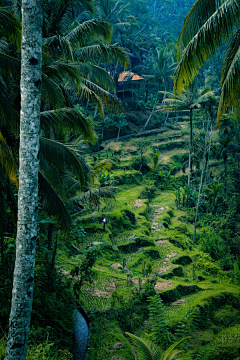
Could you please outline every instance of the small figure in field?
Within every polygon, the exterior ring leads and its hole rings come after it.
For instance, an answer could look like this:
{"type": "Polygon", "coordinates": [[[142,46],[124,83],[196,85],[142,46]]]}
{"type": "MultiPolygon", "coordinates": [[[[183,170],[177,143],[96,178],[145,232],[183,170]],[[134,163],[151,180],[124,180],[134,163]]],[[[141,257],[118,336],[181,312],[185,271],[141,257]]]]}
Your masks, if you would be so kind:
{"type": "Polygon", "coordinates": [[[120,156],[118,159],[118,164],[120,164],[121,163],[120,156]]]}
{"type": "Polygon", "coordinates": [[[106,223],[107,223],[107,219],[105,218],[104,217],[102,221],[103,223],[103,231],[105,231],[106,223]]]}

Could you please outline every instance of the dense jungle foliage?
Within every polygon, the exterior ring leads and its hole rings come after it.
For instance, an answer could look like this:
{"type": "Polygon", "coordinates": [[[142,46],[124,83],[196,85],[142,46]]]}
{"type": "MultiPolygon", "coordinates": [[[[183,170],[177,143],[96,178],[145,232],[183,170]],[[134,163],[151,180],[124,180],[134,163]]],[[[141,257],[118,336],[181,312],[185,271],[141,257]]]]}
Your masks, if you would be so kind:
{"type": "MultiPolygon", "coordinates": [[[[239,57],[239,20],[240,3],[236,0],[144,0],[82,0],[77,3],[71,0],[44,0],[43,48],[39,188],[39,212],[34,297],[27,360],[51,359],[62,360],[73,359],[74,335],[74,309],[79,308],[88,319],[90,332],[86,356],[87,360],[182,359],[205,360],[240,360],[240,166],[239,57]],[[134,82],[134,73],[140,77],[134,82]]],[[[0,250],[1,254],[0,293],[0,359],[4,359],[10,310],[16,239],[19,147],[21,12],[19,2],[0,0],[0,250]]]]}

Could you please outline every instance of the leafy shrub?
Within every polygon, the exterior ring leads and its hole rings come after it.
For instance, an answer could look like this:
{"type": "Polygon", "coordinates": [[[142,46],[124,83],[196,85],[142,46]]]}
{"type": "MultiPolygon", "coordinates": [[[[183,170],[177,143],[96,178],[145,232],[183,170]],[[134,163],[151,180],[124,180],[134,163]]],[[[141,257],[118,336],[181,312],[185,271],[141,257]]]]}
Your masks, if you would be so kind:
{"type": "Polygon", "coordinates": [[[231,258],[230,249],[222,238],[222,237],[217,234],[210,228],[203,228],[200,235],[200,239],[199,243],[200,245],[200,249],[204,252],[208,253],[214,260],[218,260],[219,263],[221,267],[225,270],[230,270],[232,267],[232,263],[231,258]]]}
{"type": "Polygon", "coordinates": [[[173,260],[172,263],[182,265],[184,266],[189,264],[193,262],[192,261],[191,257],[187,256],[188,255],[184,255],[179,257],[178,258],[173,260]]]}
{"type": "Polygon", "coordinates": [[[195,269],[202,270],[203,270],[204,273],[208,274],[217,274],[220,269],[220,266],[212,259],[210,255],[199,251],[200,252],[196,252],[193,256],[194,264],[195,269]]]}
{"type": "Polygon", "coordinates": [[[140,194],[140,199],[146,199],[151,200],[155,197],[156,191],[157,190],[155,186],[147,186],[143,188],[140,194]]]}
{"type": "Polygon", "coordinates": [[[134,170],[142,171],[141,172],[142,174],[146,174],[150,171],[150,167],[148,165],[145,157],[144,156],[142,161],[141,157],[135,157],[131,165],[134,170]]]}
{"type": "Polygon", "coordinates": [[[174,228],[174,229],[182,234],[189,235],[189,230],[186,224],[181,224],[177,226],[174,228]]]}
{"type": "Polygon", "coordinates": [[[169,241],[177,247],[184,249],[186,249],[190,247],[192,243],[192,242],[189,238],[189,237],[184,234],[182,234],[175,230],[173,230],[167,232],[168,238],[169,241]]]}
{"type": "Polygon", "coordinates": [[[162,217],[162,221],[167,223],[169,226],[171,223],[171,217],[169,215],[165,215],[162,217]]]}
{"type": "Polygon", "coordinates": [[[171,218],[174,217],[174,211],[171,209],[167,211],[167,213],[171,218]]]}
{"type": "Polygon", "coordinates": [[[162,275],[161,277],[165,279],[169,279],[175,276],[181,277],[184,276],[183,270],[181,266],[178,266],[163,274],[162,275]]]}

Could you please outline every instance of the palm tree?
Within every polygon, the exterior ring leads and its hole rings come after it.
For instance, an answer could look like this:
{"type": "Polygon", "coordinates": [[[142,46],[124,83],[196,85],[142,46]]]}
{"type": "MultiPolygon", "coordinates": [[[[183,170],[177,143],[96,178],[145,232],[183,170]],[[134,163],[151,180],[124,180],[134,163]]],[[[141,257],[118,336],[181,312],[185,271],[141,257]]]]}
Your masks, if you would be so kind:
{"type": "Polygon", "coordinates": [[[188,338],[184,338],[170,346],[170,347],[163,352],[161,348],[148,340],[145,340],[127,332],[125,333],[129,336],[130,336],[137,348],[137,352],[138,358],[140,360],[182,360],[192,359],[191,358],[190,356],[186,354],[184,350],[178,350],[176,349],[181,343],[187,339],[188,338]]]}
{"type": "Polygon", "coordinates": [[[153,149],[153,152],[147,155],[147,158],[148,164],[152,170],[152,171],[156,172],[158,171],[161,164],[161,155],[159,150],[157,149],[153,149]]]}
{"type": "Polygon", "coordinates": [[[30,328],[30,321],[32,306],[34,276],[35,258],[35,250],[37,234],[38,204],[38,172],[39,162],[38,158],[39,148],[40,115],[41,93],[42,42],[42,29],[43,13],[41,1],[37,1],[29,7],[29,1],[22,0],[22,37],[21,68],[21,108],[19,162],[19,181],[18,204],[18,218],[16,248],[16,255],[13,286],[11,311],[10,316],[8,337],[5,360],[26,360],[28,336],[30,328]]]}
{"type": "Polygon", "coordinates": [[[145,130],[156,108],[157,103],[158,99],[158,95],[160,90],[160,86],[163,85],[165,93],[167,89],[167,80],[173,73],[175,66],[173,62],[173,53],[172,49],[167,47],[163,48],[156,49],[156,54],[152,57],[149,65],[150,71],[150,75],[145,75],[146,79],[146,85],[151,81],[158,83],[158,90],[156,95],[154,104],[151,112],[142,130],[143,131],[145,130]]]}
{"type": "Polygon", "coordinates": [[[120,134],[121,129],[127,125],[127,123],[125,119],[123,114],[122,114],[120,115],[119,115],[117,119],[113,122],[114,124],[118,129],[117,137],[117,141],[119,140],[120,134]]]}
{"type": "Polygon", "coordinates": [[[218,159],[223,158],[224,166],[224,190],[225,194],[227,190],[227,176],[228,170],[227,172],[228,158],[230,151],[231,153],[232,145],[232,137],[229,136],[229,134],[223,134],[222,136],[221,134],[217,147],[217,155],[218,159]]]}
{"type": "Polygon", "coordinates": [[[178,41],[177,47],[180,60],[175,73],[174,83],[175,93],[180,94],[186,86],[190,84],[198,73],[198,69],[202,67],[215,53],[220,46],[231,38],[226,50],[222,71],[221,88],[221,94],[218,112],[218,120],[220,120],[223,111],[230,107],[236,109],[239,105],[239,87],[238,85],[240,76],[239,59],[240,53],[239,48],[240,44],[239,40],[240,32],[239,21],[240,11],[239,2],[235,0],[222,0],[217,1],[201,0],[197,0],[192,7],[185,19],[178,41]]]}
{"type": "Polygon", "coordinates": [[[203,88],[197,89],[193,86],[183,90],[182,94],[180,96],[176,96],[172,93],[168,92],[162,92],[167,95],[167,98],[163,101],[165,105],[158,107],[161,111],[171,112],[182,111],[187,111],[189,114],[190,130],[189,153],[189,161],[188,184],[189,188],[190,186],[191,177],[192,169],[192,160],[193,138],[193,110],[198,109],[204,104],[209,101],[210,98],[214,96],[214,92],[210,89],[203,88]]]}
{"type": "MultiPolygon", "coordinates": [[[[74,109],[72,98],[76,94],[82,98],[86,98],[96,104],[101,114],[103,114],[103,102],[109,107],[114,108],[118,111],[122,110],[121,104],[107,91],[114,88],[114,82],[107,72],[97,64],[97,59],[101,65],[114,60],[126,65],[128,59],[124,50],[118,46],[105,45],[104,40],[109,40],[111,36],[111,28],[106,22],[94,20],[80,24],[69,32],[69,24],[73,22],[72,1],[63,1],[58,2],[54,0],[44,4],[45,19],[43,28],[43,32],[46,37],[44,41],[44,48],[42,83],[41,123],[39,185],[40,189],[40,198],[44,203],[49,214],[57,218],[63,229],[68,230],[70,223],[70,217],[64,206],[63,190],[60,184],[64,184],[62,177],[66,172],[70,175],[78,178],[81,191],[88,190],[89,168],[76,150],[59,140],[59,132],[63,134],[66,128],[71,128],[72,135],[80,132],[86,141],[95,141],[95,134],[92,121],[84,116],[78,109],[74,109]],[[93,44],[91,38],[97,39],[93,44]],[[56,174],[55,178],[50,174],[56,174]]],[[[18,113],[18,86],[12,86],[11,79],[17,78],[20,67],[20,61],[1,53],[1,62],[5,61],[9,69],[7,77],[0,77],[0,88],[2,83],[2,91],[0,95],[0,105],[1,115],[0,127],[9,126],[9,119],[12,132],[18,135],[19,122],[18,113]],[[9,88],[13,87],[14,91],[9,92],[9,88]]],[[[79,2],[76,6],[82,6],[79,2]]],[[[11,21],[13,15],[9,15],[11,21]]]]}

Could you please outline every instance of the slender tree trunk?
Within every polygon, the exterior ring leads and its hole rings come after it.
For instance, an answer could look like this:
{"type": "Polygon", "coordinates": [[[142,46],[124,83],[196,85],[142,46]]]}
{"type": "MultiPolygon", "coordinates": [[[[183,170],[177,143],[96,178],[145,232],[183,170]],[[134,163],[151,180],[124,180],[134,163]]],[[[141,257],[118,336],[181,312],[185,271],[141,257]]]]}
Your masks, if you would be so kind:
{"type": "Polygon", "coordinates": [[[158,92],[157,92],[155,101],[151,112],[144,126],[141,131],[145,131],[146,127],[147,128],[149,121],[150,121],[153,114],[155,110],[158,99],[158,92]]]}
{"type": "Polygon", "coordinates": [[[1,237],[1,254],[2,270],[4,274],[5,271],[5,263],[4,248],[4,232],[2,233],[0,239],[1,237]]]}
{"type": "Polygon", "coordinates": [[[225,194],[227,190],[227,157],[229,156],[225,155],[224,156],[224,190],[225,194]]]}
{"type": "Polygon", "coordinates": [[[118,142],[120,134],[120,130],[121,130],[119,127],[117,137],[117,142],[118,142]]]}
{"type": "Polygon", "coordinates": [[[190,134],[189,151],[189,164],[188,181],[188,187],[190,188],[191,175],[192,171],[192,148],[193,134],[192,117],[192,111],[193,111],[190,107],[190,134]]]}
{"type": "Polygon", "coordinates": [[[42,0],[22,0],[22,40],[21,85],[20,145],[19,152],[19,181],[18,204],[18,217],[16,247],[16,257],[14,273],[11,310],[9,322],[9,329],[5,360],[25,360],[26,358],[28,337],[32,305],[34,279],[35,251],[37,232],[38,200],[39,137],[40,121],[41,72],[42,62],[42,25],[43,19],[42,4],[42,0]]]}
{"type": "Polygon", "coordinates": [[[51,250],[52,246],[52,240],[53,236],[54,224],[50,223],[49,222],[48,229],[48,250],[51,250]]]}
{"type": "Polygon", "coordinates": [[[210,137],[208,151],[206,155],[207,159],[206,160],[206,170],[204,183],[204,187],[205,189],[208,179],[209,165],[210,153],[211,149],[212,137],[212,122],[210,125],[210,137]]]}
{"type": "Polygon", "coordinates": [[[198,217],[199,208],[201,201],[202,189],[203,185],[203,181],[206,164],[206,159],[205,161],[206,153],[206,144],[205,142],[205,146],[203,154],[202,167],[201,178],[199,187],[198,198],[196,211],[195,218],[194,231],[193,244],[195,244],[196,237],[196,233],[198,217]]]}

